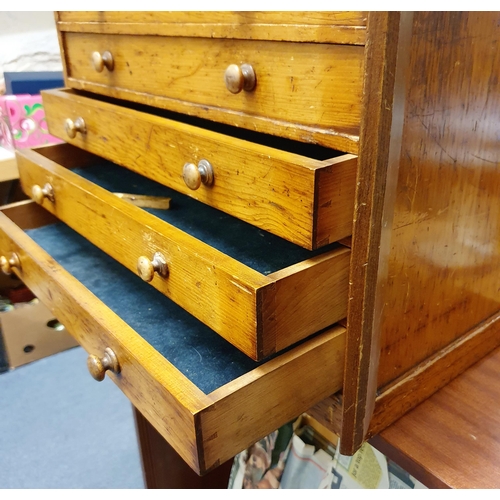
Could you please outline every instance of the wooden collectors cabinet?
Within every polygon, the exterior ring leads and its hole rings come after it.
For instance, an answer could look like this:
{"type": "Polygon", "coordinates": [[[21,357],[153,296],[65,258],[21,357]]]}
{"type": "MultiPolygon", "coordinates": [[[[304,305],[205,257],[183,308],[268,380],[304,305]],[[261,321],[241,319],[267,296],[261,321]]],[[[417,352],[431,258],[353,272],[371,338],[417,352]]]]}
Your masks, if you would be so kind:
{"type": "MultiPolygon", "coordinates": [[[[61,12],[56,15],[68,89],[43,93],[50,132],[73,145],[17,154],[23,188],[42,205],[26,204],[3,211],[0,244],[3,270],[17,273],[93,356],[94,375],[103,376],[104,367],[132,402],[195,471],[205,473],[306,409],[341,435],[341,453],[352,454],[365,439],[383,429],[500,343],[497,273],[499,257],[497,191],[499,180],[495,120],[500,106],[497,80],[493,77],[498,65],[498,13],[237,13],[149,13],[61,12]],[[114,190],[83,178],[80,169],[97,157],[119,164],[99,167],[103,174],[117,168],[151,179],[202,206],[233,216],[267,237],[268,232],[305,252],[320,252],[266,276],[205,242],[198,243],[110,193],[114,190]],[[152,287],[138,280],[130,304],[146,298],[173,313],[163,319],[167,337],[178,338],[173,324],[192,325],[194,343],[183,346],[142,330],[146,313],[136,305],[121,311],[91,267],[107,272],[118,265],[116,283],[128,284],[137,258],[136,249],[148,254],[165,253],[169,272],[152,277],[152,287]],[[67,237],[68,253],[33,230],[38,225],[56,238],[67,237]],[[50,212],[82,235],[47,220],[50,212]],[[215,366],[231,367],[231,374],[214,372],[214,382],[207,383],[215,366]],[[256,81],[249,80],[246,65],[252,66],[256,81]],[[184,178],[198,175],[193,189],[184,178]],[[25,223],[26,210],[36,223],[25,223]],[[206,161],[214,171],[206,175],[206,161]],[[247,294],[253,302],[245,309],[247,294]]],[[[263,254],[278,253],[273,242],[263,254]]]]}

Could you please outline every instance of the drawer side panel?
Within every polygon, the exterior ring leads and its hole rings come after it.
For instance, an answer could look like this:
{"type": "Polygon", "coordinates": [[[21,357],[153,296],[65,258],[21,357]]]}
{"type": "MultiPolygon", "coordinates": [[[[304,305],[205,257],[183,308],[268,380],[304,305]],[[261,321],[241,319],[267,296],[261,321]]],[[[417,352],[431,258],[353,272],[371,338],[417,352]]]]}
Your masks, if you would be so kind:
{"type": "MultiPolygon", "coordinates": [[[[263,336],[263,342],[274,342],[274,347],[277,352],[305,337],[310,330],[310,325],[314,324],[317,332],[346,317],[347,313],[348,277],[351,251],[345,247],[337,251],[315,257],[268,276],[274,282],[259,290],[262,302],[261,317],[263,336]]],[[[271,349],[271,345],[265,345],[265,349],[271,349]]]]}
{"type": "Polygon", "coordinates": [[[315,404],[341,388],[343,374],[345,339],[345,329],[337,326],[294,350],[268,363],[259,371],[255,371],[240,378],[211,394],[214,404],[198,414],[202,431],[201,438],[204,450],[203,461],[207,469],[217,466],[254,443],[280,426],[297,417],[315,404]]]}

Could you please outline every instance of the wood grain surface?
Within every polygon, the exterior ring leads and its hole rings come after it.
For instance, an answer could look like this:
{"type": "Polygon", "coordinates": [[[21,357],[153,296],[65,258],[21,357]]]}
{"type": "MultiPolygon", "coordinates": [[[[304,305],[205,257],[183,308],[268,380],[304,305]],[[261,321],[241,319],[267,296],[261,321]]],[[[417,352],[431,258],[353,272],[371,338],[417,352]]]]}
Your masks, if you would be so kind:
{"type": "Polygon", "coordinates": [[[453,379],[477,361],[496,348],[500,343],[500,313],[496,313],[466,334],[428,358],[405,374],[381,389],[376,399],[375,408],[367,436],[370,437],[378,433],[382,430],[453,379]]]}
{"type": "Polygon", "coordinates": [[[204,458],[207,468],[218,465],[231,457],[235,447],[243,450],[258,441],[251,438],[258,428],[261,439],[278,428],[275,424],[278,420],[280,426],[298,417],[297,408],[304,408],[304,411],[331,394],[338,391],[342,385],[345,344],[345,328],[336,326],[317,337],[288,352],[213,392],[209,396],[214,402],[213,406],[201,411],[199,415],[203,434],[204,450],[204,458]],[[293,381],[300,374],[301,380],[300,388],[293,381]],[[280,394],[278,403],[276,399],[276,392],[280,394]],[[325,336],[330,340],[325,344],[325,336]],[[270,387],[275,393],[271,394],[270,387]]]}
{"type": "MultiPolygon", "coordinates": [[[[332,392],[339,391],[342,378],[345,341],[345,328],[336,326],[236,379],[209,394],[205,394],[190,381],[126,323],[109,309],[86,288],[58,264],[16,225],[16,211],[10,208],[9,217],[0,212],[0,254],[18,253],[22,269],[14,271],[89,353],[101,356],[105,348],[109,347],[116,353],[121,369],[120,375],[108,374],[132,403],[197,473],[202,474],[226,461],[276,428],[295,418],[332,392]],[[325,370],[332,375],[328,378],[320,377],[320,373],[325,370]]],[[[21,214],[21,220],[27,219],[25,209],[21,214]]],[[[41,210],[33,203],[34,211],[41,210]]]]}
{"type": "Polygon", "coordinates": [[[139,34],[171,36],[188,36],[216,38],[256,39],[282,41],[363,44],[365,40],[366,12],[333,11],[327,12],[273,12],[243,11],[235,12],[197,11],[185,12],[178,11],[170,12],[68,12],[58,12],[56,19],[58,30],[65,31],[124,34],[139,34]]]}
{"type": "Polygon", "coordinates": [[[360,119],[364,47],[346,45],[195,38],[92,34],[63,32],[63,38],[67,77],[66,86],[202,117],[262,132],[298,139],[304,142],[315,142],[347,152],[356,153],[360,119]],[[258,83],[253,91],[231,94],[224,85],[224,73],[229,64],[252,64],[258,83]],[[109,50],[114,55],[114,71],[96,72],[91,63],[92,52],[109,50]]]}
{"type": "Polygon", "coordinates": [[[500,470],[498,466],[500,458],[500,414],[499,410],[500,392],[500,350],[496,349],[465,372],[381,433],[372,443],[391,458],[396,460],[418,479],[430,487],[443,487],[461,489],[500,489],[500,470]]]}
{"type": "Polygon", "coordinates": [[[260,360],[336,322],[346,316],[347,300],[347,278],[350,250],[342,246],[266,276],[256,271],[170,224],[114,195],[62,166],[33,151],[17,152],[21,181],[26,194],[31,197],[32,185],[44,186],[47,182],[53,186],[55,202],[44,199],[43,207],[136,274],[138,257],[145,256],[150,259],[158,251],[167,259],[169,272],[167,277],[155,276],[150,284],[156,288],[253,359],[260,360]],[[270,288],[274,293],[262,291],[270,288]]]}
{"type": "Polygon", "coordinates": [[[228,486],[230,473],[233,463],[232,459],[223,464],[207,474],[200,476],[189,467],[186,463],[161,435],[135,407],[134,414],[138,439],[140,447],[144,482],[147,489],[224,489],[228,486]]]}
{"type": "Polygon", "coordinates": [[[12,158],[4,158],[0,159],[0,182],[4,182],[16,179],[19,177],[16,160],[13,156],[12,158]]]}
{"type": "MultiPolygon", "coordinates": [[[[314,249],[351,235],[357,158],[348,154],[325,160],[312,158],[307,156],[244,140],[114,104],[83,96],[71,91],[50,90],[42,93],[47,122],[52,134],[78,147],[96,154],[254,225],[309,249],[314,249]],[[214,170],[214,183],[210,186],[201,185],[195,192],[188,188],[183,180],[183,166],[187,163],[197,164],[201,159],[209,160],[214,170]],[[70,139],[66,133],[64,126],[66,118],[76,119],[81,116],[85,121],[87,132],[70,139]]],[[[272,143],[268,136],[262,136],[262,140],[272,143]]]]}
{"type": "Polygon", "coordinates": [[[346,351],[346,365],[343,392],[343,408],[341,450],[342,454],[353,454],[363,442],[375,400],[375,389],[373,381],[376,376],[378,342],[373,330],[375,303],[375,288],[377,284],[383,209],[389,159],[396,61],[400,28],[400,14],[396,12],[387,13],[375,12],[368,17],[363,109],[363,119],[361,123],[360,146],[355,199],[347,324],[349,333],[346,351]]]}
{"type": "Polygon", "coordinates": [[[500,188],[498,141],[498,115],[500,111],[500,96],[497,72],[500,62],[499,14],[489,12],[449,13],[416,13],[414,19],[404,129],[396,199],[387,274],[381,294],[381,347],[378,386],[383,386],[476,327],[480,323],[500,310],[500,297],[498,293],[498,269],[500,265],[500,223],[497,194],[500,188]]]}
{"type": "MultiPolygon", "coordinates": [[[[16,212],[10,209],[9,215],[12,220],[0,212],[0,251],[2,256],[15,251],[20,257],[22,272],[15,272],[22,280],[59,320],[67,330],[89,354],[102,355],[106,347],[111,347],[117,356],[121,367],[119,376],[109,375],[131,401],[164,436],[168,436],[171,444],[190,466],[196,469],[198,459],[193,415],[198,407],[210,404],[209,398],[154,349],[129,326],[108,308],[71,275],[63,269],[16,225],[16,212]]],[[[20,216],[25,219],[27,214],[23,211],[20,216]]],[[[41,209],[32,203],[36,211],[41,209]]]]}

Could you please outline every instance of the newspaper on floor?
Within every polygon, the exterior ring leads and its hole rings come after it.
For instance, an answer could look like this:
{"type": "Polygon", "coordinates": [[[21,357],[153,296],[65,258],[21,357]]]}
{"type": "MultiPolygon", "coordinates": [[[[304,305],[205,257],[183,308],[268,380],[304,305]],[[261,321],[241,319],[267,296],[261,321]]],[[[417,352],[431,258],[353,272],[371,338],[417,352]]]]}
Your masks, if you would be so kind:
{"type": "Polygon", "coordinates": [[[229,483],[229,488],[304,489],[420,489],[426,487],[366,442],[352,457],[339,454],[339,448],[319,433],[317,429],[307,424],[308,419],[299,419],[274,432],[235,457],[229,483]]]}
{"type": "Polygon", "coordinates": [[[235,457],[230,475],[228,489],[275,489],[279,488],[281,478],[285,465],[286,460],[290,447],[291,440],[294,433],[294,423],[289,423],[259,441],[248,449],[243,451],[235,457]]]}
{"type": "Polygon", "coordinates": [[[348,489],[389,489],[389,475],[386,457],[368,443],[364,443],[360,449],[352,456],[341,455],[337,448],[333,467],[336,472],[337,481],[331,488],[348,489]]]}
{"type": "Polygon", "coordinates": [[[316,449],[314,445],[307,444],[295,433],[292,438],[291,448],[289,452],[280,485],[280,489],[330,489],[334,476],[333,468],[334,460],[332,456],[322,449],[316,449]]]}

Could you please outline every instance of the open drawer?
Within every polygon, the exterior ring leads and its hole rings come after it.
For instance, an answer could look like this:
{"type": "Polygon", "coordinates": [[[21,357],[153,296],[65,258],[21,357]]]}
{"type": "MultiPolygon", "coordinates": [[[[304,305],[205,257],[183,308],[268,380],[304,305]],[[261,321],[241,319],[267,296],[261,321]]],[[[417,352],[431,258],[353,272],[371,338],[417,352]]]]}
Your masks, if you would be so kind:
{"type": "Polygon", "coordinates": [[[261,365],[251,360],[167,298],[90,243],[33,202],[22,202],[12,206],[3,207],[0,214],[0,247],[2,271],[16,273],[89,353],[89,369],[98,380],[107,373],[130,400],[193,469],[199,473],[207,472],[342,387],[345,328],[334,326],[261,365]]]}
{"type": "Polygon", "coordinates": [[[109,255],[136,274],[139,262],[151,271],[154,255],[166,264],[157,273],[147,272],[141,274],[144,279],[254,360],[261,360],[337,322],[346,316],[350,249],[336,243],[311,252],[134,173],[69,145],[60,145],[16,153],[23,189],[29,195],[47,185],[51,193],[40,200],[44,207],[109,255]],[[141,209],[116,196],[114,192],[170,197],[172,201],[170,210],[141,209]],[[70,169],[75,164],[86,164],[86,168],[70,169]]]}
{"type": "Polygon", "coordinates": [[[266,135],[204,121],[191,119],[173,115],[157,109],[69,90],[43,91],[44,106],[50,133],[74,145],[114,162],[256,226],[309,249],[319,248],[352,234],[357,156],[308,144],[298,143],[266,135]],[[212,176],[201,177],[196,167],[203,161],[208,162],[212,170],[212,176]],[[68,121],[82,125],[77,130],[67,125],[68,121]]]}

